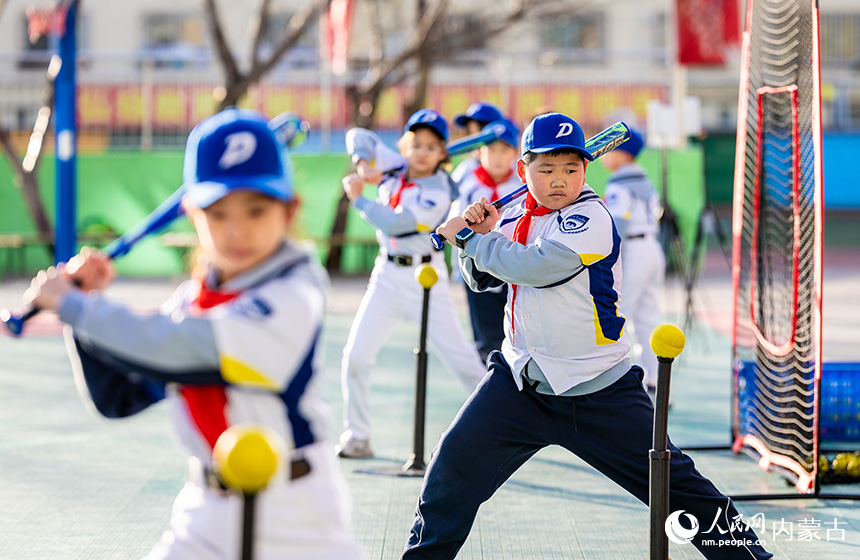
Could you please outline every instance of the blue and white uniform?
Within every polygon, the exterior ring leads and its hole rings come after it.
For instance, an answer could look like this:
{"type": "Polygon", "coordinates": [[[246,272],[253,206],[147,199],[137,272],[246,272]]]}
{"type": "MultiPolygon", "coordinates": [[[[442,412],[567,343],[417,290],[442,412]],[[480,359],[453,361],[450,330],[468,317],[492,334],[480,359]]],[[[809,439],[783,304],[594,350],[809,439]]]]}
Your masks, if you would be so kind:
{"type": "MultiPolygon", "coordinates": [[[[506,210],[491,233],[474,235],[459,253],[461,273],[474,290],[506,283],[518,286],[515,300],[510,288],[505,323],[506,338],[501,352],[490,354],[487,375],[464,406],[434,451],[425,478],[403,559],[453,560],[467,538],[481,505],[536,452],[549,445],[559,445],[575,454],[646,504],[649,496],[649,465],[654,409],[642,385],[642,368],[630,365],[624,317],[618,310],[621,264],[619,260],[621,241],[612,219],[599,197],[587,185],[575,202],[565,208],[532,218],[531,230],[524,245],[511,240],[517,220],[523,215],[523,207],[506,210]]],[[[739,515],[732,502],[696,471],[693,461],[670,443],[671,457],[670,511],[684,510],[700,519],[713,519],[722,511],[726,528],[739,515]]],[[[691,542],[709,559],[764,559],[772,557],[760,545],[736,545],[757,540],[752,529],[731,530],[725,535],[718,534],[710,546],[699,532],[691,542]]]]}
{"type": "Polygon", "coordinates": [[[327,440],[330,432],[330,411],[322,398],[316,374],[321,368],[320,336],[328,287],[326,272],[312,261],[308,253],[288,243],[267,261],[217,286],[211,273],[202,281],[186,281],[158,312],[143,314],[95,293],[70,292],[59,309],[60,318],[70,326],[67,339],[79,393],[96,411],[109,418],[128,417],[162,400],[169,404],[179,443],[188,455],[187,481],[174,503],[169,529],[146,560],[231,560],[237,557],[241,541],[242,498],[220,488],[213,477],[212,447],[225,428],[243,422],[255,422],[272,428],[290,445],[291,476],[279,471],[257,500],[256,558],[272,560],[289,557],[324,559],[361,558],[348,533],[348,494],[327,440]]]}
{"type": "Polygon", "coordinates": [[[638,344],[641,349],[641,360],[645,374],[645,383],[650,387],[657,387],[657,359],[650,347],[650,334],[660,321],[660,306],[665,274],[665,256],[658,237],[661,207],[658,193],[642,168],[634,162],[620,166],[609,178],[604,196],[607,205],[622,239],[621,254],[624,271],[624,279],[621,289],[622,297],[620,302],[623,313],[631,320],[638,344]]]}
{"type": "Polygon", "coordinates": [[[351,129],[346,136],[347,147],[353,161],[366,160],[377,169],[396,170],[386,175],[379,186],[376,201],[360,195],[352,203],[363,219],[375,228],[380,250],[371,274],[367,290],[354,320],[343,352],[342,373],[345,438],[369,440],[371,429],[370,393],[370,374],[379,352],[396,327],[406,318],[420,324],[424,291],[414,278],[415,268],[423,262],[431,263],[439,273],[439,281],[431,288],[428,330],[428,342],[444,365],[450,370],[469,394],[477,385],[485,373],[477,351],[466,341],[450,297],[447,269],[442,252],[434,251],[429,235],[446,218],[452,199],[450,179],[446,172],[439,170],[429,176],[413,180],[405,179],[406,159],[387,147],[374,132],[363,129],[351,129]]]}

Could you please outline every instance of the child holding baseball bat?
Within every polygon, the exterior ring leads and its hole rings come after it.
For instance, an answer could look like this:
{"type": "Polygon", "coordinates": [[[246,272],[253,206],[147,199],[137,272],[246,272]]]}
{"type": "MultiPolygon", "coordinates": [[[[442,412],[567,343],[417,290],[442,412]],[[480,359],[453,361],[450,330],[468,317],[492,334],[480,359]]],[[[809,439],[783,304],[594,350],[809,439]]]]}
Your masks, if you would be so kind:
{"type": "MultiPolygon", "coordinates": [[[[458,200],[452,207],[452,212],[466,208],[483,197],[492,203],[523,186],[515,171],[519,144],[519,131],[513,123],[505,118],[488,124],[481,130],[486,131],[497,125],[503,126],[504,132],[497,141],[478,149],[479,165],[463,177],[460,183],[460,195],[458,200]]],[[[504,285],[481,292],[466,289],[471,323],[475,345],[484,363],[491,352],[500,349],[504,336],[504,310],[507,299],[507,287],[504,285]]],[[[458,267],[456,254],[452,256],[454,269],[458,267]]]]}
{"type": "Polygon", "coordinates": [[[398,145],[400,154],[385,146],[376,133],[355,127],[347,132],[346,141],[356,172],[344,178],[343,187],[352,205],[366,222],[375,228],[380,248],[365,295],[353,322],[343,353],[342,378],[344,405],[344,429],[337,450],[340,457],[353,458],[369,457],[373,455],[370,445],[370,374],[377,355],[396,327],[405,319],[420,323],[424,291],[414,278],[415,268],[422,263],[430,263],[440,271],[445,271],[431,290],[428,335],[429,344],[437,350],[440,361],[453,372],[467,392],[471,392],[485,373],[476,349],[466,342],[450,298],[444,254],[433,249],[429,235],[445,218],[452,201],[451,177],[440,167],[447,159],[448,126],[443,116],[431,109],[421,109],[410,117],[398,145]],[[376,201],[363,197],[363,188],[368,183],[378,185],[376,201]]]}
{"type": "MultiPolygon", "coordinates": [[[[560,113],[536,116],[523,135],[517,175],[529,186],[526,200],[501,214],[484,198],[438,228],[437,232],[459,247],[460,269],[472,289],[478,290],[507,283],[509,287],[503,348],[489,357],[488,373],[442,438],[428,467],[403,559],[453,559],[468,536],[479,508],[513,473],[541,448],[555,444],[571,451],[645,503],[649,495],[649,464],[654,408],[642,384],[642,368],[631,365],[624,318],[618,311],[620,272],[619,250],[621,241],[606,207],[585,181],[585,169],[592,156],[586,151],[582,130],[576,121],[560,113]]],[[[709,559],[770,559],[749,527],[737,522],[739,514],[731,502],[694,468],[693,461],[670,443],[670,511],[685,511],[705,524],[717,519],[722,530],[691,535],[692,543],[709,559]]]]}
{"type": "Polygon", "coordinates": [[[348,534],[348,506],[345,485],[326,440],[329,413],[316,384],[320,355],[318,344],[328,286],[326,274],[305,251],[284,238],[296,215],[298,204],[275,137],[262,114],[246,110],[229,109],[202,121],[190,134],[185,153],[185,210],[195,227],[204,258],[199,277],[183,284],[160,310],[143,315],[101,295],[114,276],[110,261],[96,251],[83,251],[65,267],[39,272],[27,293],[31,303],[56,312],[68,326],[70,356],[81,395],[106,418],[129,417],[162,400],[171,403],[177,436],[188,455],[187,481],[174,503],[170,527],[146,560],[212,559],[238,558],[242,526],[242,497],[227,490],[213,470],[212,451],[217,438],[230,426],[249,421],[267,425],[292,445],[285,470],[276,474],[257,502],[256,558],[360,559],[360,555],[348,534]]]}

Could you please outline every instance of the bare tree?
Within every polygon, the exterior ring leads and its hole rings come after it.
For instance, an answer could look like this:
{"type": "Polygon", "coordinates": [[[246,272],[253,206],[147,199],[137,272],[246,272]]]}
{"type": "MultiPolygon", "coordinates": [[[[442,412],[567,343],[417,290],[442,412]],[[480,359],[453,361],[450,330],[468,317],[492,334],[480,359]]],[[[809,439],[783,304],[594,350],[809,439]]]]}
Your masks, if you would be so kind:
{"type": "MultiPolygon", "coordinates": [[[[458,53],[451,45],[458,44],[457,38],[465,32],[451,15],[448,0],[415,0],[417,20],[413,31],[400,51],[385,57],[383,30],[378,24],[378,0],[366,0],[374,46],[369,57],[369,69],[362,79],[346,88],[351,104],[353,125],[368,128],[372,127],[378,101],[382,93],[388,88],[407,81],[415,82],[415,88],[403,108],[404,118],[426,105],[432,65],[453,59],[458,53]]],[[[587,2],[571,0],[516,0],[506,11],[494,8],[480,14],[476,25],[469,31],[474,39],[484,43],[497,37],[520,24],[551,13],[557,15],[571,14],[583,9],[587,2]]],[[[343,194],[339,200],[331,232],[331,239],[342,239],[346,227],[350,201],[343,194]]],[[[341,252],[339,246],[332,246],[325,266],[331,271],[340,270],[341,252]]]]}
{"type": "Polygon", "coordinates": [[[330,0],[308,0],[304,7],[293,15],[287,25],[287,34],[268,56],[261,57],[261,47],[268,31],[271,13],[270,8],[271,0],[261,0],[259,9],[256,16],[256,28],[249,69],[245,72],[240,68],[233,51],[226,41],[220,16],[215,0],[205,0],[206,16],[211,36],[217,53],[225,72],[225,95],[219,102],[218,111],[237,103],[247,91],[249,87],[258,81],[277,64],[288,51],[293,48],[308,29],[316,20],[321,11],[329,5],[330,0]]]}

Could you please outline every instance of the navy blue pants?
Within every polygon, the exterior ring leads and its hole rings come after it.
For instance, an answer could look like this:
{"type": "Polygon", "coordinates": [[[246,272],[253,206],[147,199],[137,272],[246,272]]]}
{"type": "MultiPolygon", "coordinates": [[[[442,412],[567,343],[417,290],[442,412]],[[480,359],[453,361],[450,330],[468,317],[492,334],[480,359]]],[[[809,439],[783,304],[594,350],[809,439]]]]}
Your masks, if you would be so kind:
{"type": "Polygon", "coordinates": [[[499,292],[474,292],[466,286],[467,298],[472,329],[476,347],[483,362],[486,362],[490,353],[495,350],[500,350],[504,336],[504,310],[507,300],[507,284],[504,284],[499,292]]]}
{"type": "MultiPolygon", "coordinates": [[[[564,447],[598,470],[644,503],[649,501],[649,452],[652,441],[653,406],[642,385],[642,370],[636,365],[613,385],[595,393],[578,397],[559,397],[540,394],[527,386],[518,392],[509,368],[499,351],[491,355],[488,364],[490,371],[460,411],[435,450],[426,473],[412,529],[402,559],[453,559],[467,538],[479,508],[513,473],[541,448],[553,444],[564,447]]],[[[744,524],[732,523],[739,515],[730,500],[696,470],[692,460],[670,443],[670,513],[682,510],[697,517],[700,529],[692,542],[707,559],[764,559],[773,557],[758,544],[730,545],[729,541],[757,541],[755,533],[744,524]],[[720,512],[719,528],[730,529],[725,535],[716,530],[705,533],[720,512]],[[705,546],[702,540],[724,541],[722,546],[705,546]]]]}

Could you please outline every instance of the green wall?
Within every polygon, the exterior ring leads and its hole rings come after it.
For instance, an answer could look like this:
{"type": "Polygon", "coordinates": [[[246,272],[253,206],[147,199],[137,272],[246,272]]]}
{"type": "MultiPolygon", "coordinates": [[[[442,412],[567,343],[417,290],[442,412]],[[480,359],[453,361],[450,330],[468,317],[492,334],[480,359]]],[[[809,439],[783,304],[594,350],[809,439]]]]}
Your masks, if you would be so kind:
{"type": "MultiPolygon", "coordinates": [[[[82,233],[109,230],[120,234],[138,222],[181,184],[182,151],[123,152],[81,155],[78,159],[78,224],[82,233]]],[[[334,218],[334,211],[341,192],[341,178],[351,169],[345,155],[295,155],[294,162],[297,189],[303,204],[297,231],[297,237],[325,240],[334,218]]],[[[687,238],[695,233],[698,215],[704,204],[702,149],[693,147],[685,151],[668,154],[668,199],[679,218],[679,225],[687,238]]],[[[180,275],[185,269],[182,250],[164,247],[158,235],[143,241],[129,254],[117,261],[119,274],[138,276],[180,275]]],[[[32,223],[7,162],[3,159],[0,163],[0,233],[33,233],[32,223]]],[[[43,199],[52,220],[54,171],[53,160],[47,157],[42,163],[39,174],[43,199]]],[[[375,250],[371,247],[347,247],[344,252],[344,271],[351,272],[362,270],[375,250]]],[[[42,246],[26,248],[24,269],[14,273],[29,273],[50,264],[50,257],[42,246]]],[[[660,188],[661,170],[659,152],[646,150],[639,160],[656,184],[660,188]]],[[[372,241],[375,232],[355,214],[351,212],[347,235],[356,239],[372,241]]],[[[599,194],[603,193],[608,172],[596,161],[587,170],[588,181],[599,194]]],[[[186,219],[181,219],[170,230],[192,231],[186,219]]],[[[6,255],[0,255],[0,271],[6,272],[6,255]]]]}

